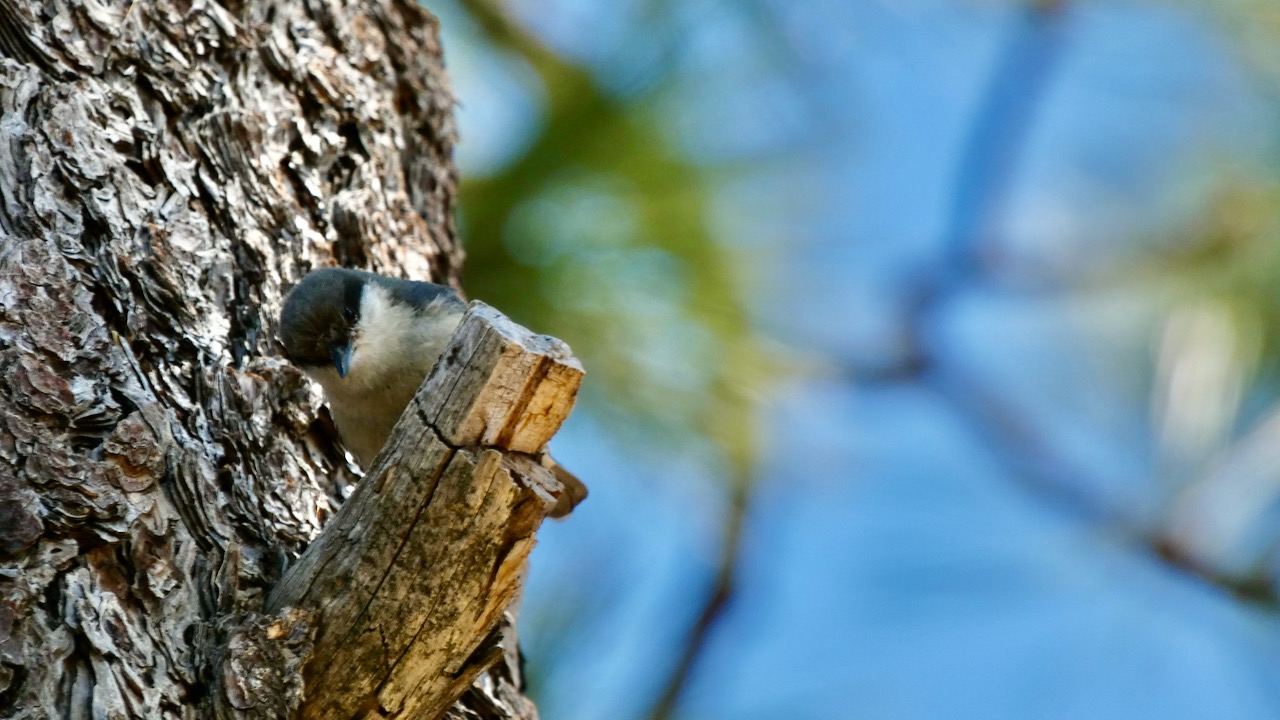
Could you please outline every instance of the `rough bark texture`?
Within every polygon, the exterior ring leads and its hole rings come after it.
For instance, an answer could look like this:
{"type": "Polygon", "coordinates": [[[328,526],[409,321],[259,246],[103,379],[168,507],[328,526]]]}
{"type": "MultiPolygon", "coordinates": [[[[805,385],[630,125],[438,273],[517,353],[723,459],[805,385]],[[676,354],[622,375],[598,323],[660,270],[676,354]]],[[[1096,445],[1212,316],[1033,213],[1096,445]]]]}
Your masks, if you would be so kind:
{"type": "Polygon", "coordinates": [[[395,427],[390,439],[353,495],[272,592],[267,607],[272,612],[296,608],[315,613],[318,632],[306,671],[304,718],[438,718],[503,652],[496,642],[500,619],[519,594],[535,531],[563,491],[552,472],[530,453],[541,453],[572,408],[583,370],[561,342],[528,332],[481,303],[474,303],[441,358],[395,427]]]}
{"type": "MultiPolygon", "coordinates": [[[[266,614],[263,600],[290,561],[316,536],[356,479],[334,448],[332,426],[317,418],[319,397],[297,370],[280,360],[274,325],[282,295],[307,269],[335,262],[409,277],[454,282],[461,257],[453,226],[452,108],[433,19],[411,2],[391,0],[168,1],[0,0],[0,584],[0,718],[288,718],[301,699],[301,668],[317,631],[314,615],[301,611],[266,614]]],[[[508,672],[476,681],[494,691],[450,712],[459,717],[512,717],[525,713],[508,672]]]]}

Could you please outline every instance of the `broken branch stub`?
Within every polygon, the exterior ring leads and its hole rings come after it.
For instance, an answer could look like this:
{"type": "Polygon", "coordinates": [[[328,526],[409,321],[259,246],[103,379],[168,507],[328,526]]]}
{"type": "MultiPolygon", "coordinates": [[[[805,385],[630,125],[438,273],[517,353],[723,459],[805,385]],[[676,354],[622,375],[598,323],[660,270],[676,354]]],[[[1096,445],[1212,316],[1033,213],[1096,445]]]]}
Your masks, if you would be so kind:
{"type": "Polygon", "coordinates": [[[495,629],[523,584],[525,563],[538,527],[563,491],[553,473],[528,455],[540,452],[571,411],[583,370],[562,341],[533,334],[486,305],[473,302],[440,361],[419,390],[368,473],[345,504],[274,589],[267,606],[274,612],[291,607],[318,612],[314,652],[304,671],[303,718],[432,718],[440,716],[501,653],[494,645],[495,629]]]}
{"type": "Polygon", "coordinates": [[[472,302],[451,342],[415,399],[427,418],[447,442],[456,446],[482,445],[533,454],[539,453],[559,428],[572,407],[584,371],[565,343],[549,336],[533,334],[484,303],[472,302]]]}

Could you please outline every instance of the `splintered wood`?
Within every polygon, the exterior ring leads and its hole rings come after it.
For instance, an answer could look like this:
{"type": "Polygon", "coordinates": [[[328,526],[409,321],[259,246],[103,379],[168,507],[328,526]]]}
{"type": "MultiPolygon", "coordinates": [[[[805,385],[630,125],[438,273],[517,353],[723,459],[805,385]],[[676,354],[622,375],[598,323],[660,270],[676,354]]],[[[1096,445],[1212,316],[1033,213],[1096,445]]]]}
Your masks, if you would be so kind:
{"type": "Polygon", "coordinates": [[[583,371],[562,341],[534,335],[482,303],[473,303],[449,346],[403,416],[370,471],[346,503],[271,594],[268,606],[274,612],[290,607],[319,612],[313,656],[304,671],[306,695],[300,715],[305,718],[433,718],[441,716],[482,671],[503,654],[495,639],[504,612],[519,593],[535,532],[563,490],[553,473],[529,456],[540,452],[571,411],[583,371]]]}
{"type": "Polygon", "coordinates": [[[532,335],[486,304],[474,302],[461,323],[454,339],[416,399],[430,423],[454,446],[485,445],[526,453],[540,453],[561,425],[572,405],[584,372],[563,341],[544,335],[532,335]]]}

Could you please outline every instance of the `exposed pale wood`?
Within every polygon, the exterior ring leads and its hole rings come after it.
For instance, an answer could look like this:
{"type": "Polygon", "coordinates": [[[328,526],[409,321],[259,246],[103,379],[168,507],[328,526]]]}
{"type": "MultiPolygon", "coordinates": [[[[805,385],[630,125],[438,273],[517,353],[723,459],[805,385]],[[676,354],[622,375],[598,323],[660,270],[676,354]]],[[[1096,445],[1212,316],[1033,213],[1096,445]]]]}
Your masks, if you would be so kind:
{"type": "Polygon", "coordinates": [[[533,454],[542,452],[571,409],[584,371],[565,343],[549,336],[532,334],[484,303],[473,301],[455,334],[455,340],[438,361],[443,371],[434,373],[426,380],[427,389],[417,397],[424,414],[447,442],[456,446],[485,445],[533,454]]]}
{"type": "Polygon", "coordinates": [[[503,655],[496,640],[502,615],[518,595],[536,530],[563,492],[553,473],[528,452],[538,452],[571,411],[583,371],[562,342],[534,335],[482,303],[473,303],[441,360],[424,383],[369,472],[339,512],[272,592],[267,607],[271,613],[296,608],[316,612],[318,629],[312,657],[305,670],[306,698],[301,715],[306,718],[433,718],[441,716],[483,670],[503,655]],[[537,422],[525,422],[520,414],[528,411],[536,398],[537,422]]]}

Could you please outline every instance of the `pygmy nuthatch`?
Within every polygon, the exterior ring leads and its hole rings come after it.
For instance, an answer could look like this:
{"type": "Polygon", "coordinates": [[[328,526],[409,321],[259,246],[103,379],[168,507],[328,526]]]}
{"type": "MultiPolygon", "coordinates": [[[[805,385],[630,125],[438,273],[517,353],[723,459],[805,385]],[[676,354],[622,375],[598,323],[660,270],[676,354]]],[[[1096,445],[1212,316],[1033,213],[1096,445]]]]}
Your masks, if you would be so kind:
{"type": "MultiPolygon", "coordinates": [[[[286,296],[280,320],[281,338],[289,359],[322,386],[341,440],[366,469],[391,435],[392,429],[449,342],[466,309],[466,304],[449,288],[432,283],[402,280],[350,269],[328,268],[311,272],[286,296]]],[[[586,487],[574,476],[555,463],[551,467],[566,489],[552,516],[563,516],[587,495],[586,487]]]]}

